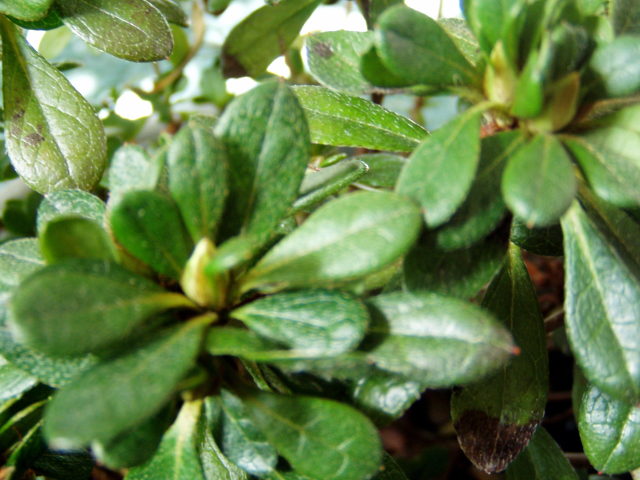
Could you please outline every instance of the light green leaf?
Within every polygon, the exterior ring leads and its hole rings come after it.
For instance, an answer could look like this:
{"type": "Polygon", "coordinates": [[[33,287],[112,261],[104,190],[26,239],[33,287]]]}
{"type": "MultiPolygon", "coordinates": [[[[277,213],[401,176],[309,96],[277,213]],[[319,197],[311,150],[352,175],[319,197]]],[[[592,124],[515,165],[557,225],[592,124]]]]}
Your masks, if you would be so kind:
{"type": "Polygon", "coordinates": [[[47,223],[39,237],[42,254],[47,263],[51,264],[66,260],[75,258],[115,260],[116,256],[115,248],[104,228],[93,221],[82,217],[73,216],[73,217],[60,217],[47,223]]]}
{"type": "Polygon", "coordinates": [[[442,18],[437,21],[471,65],[476,65],[480,60],[480,47],[478,42],[471,31],[466,21],[461,18],[442,18]]]}
{"type": "Polygon", "coordinates": [[[173,50],[173,40],[170,28],[163,14],[153,5],[145,0],[93,0],[89,3],[85,0],[65,0],[57,3],[58,10],[66,26],[86,42],[98,49],[115,56],[127,60],[141,62],[149,62],[167,59],[173,50]]]}
{"type": "Polygon", "coordinates": [[[510,465],[506,472],[506,476],[507,480],[547,480],[552,478],[555,480],[578,480],[578,475],[569,462],[561,449],[554,440],[544,428],[540,426],[532,437],[527,447],[510,465]]]}
{"type": "Polygon", "coordinates": [[[37,220],[37,227],[38,233],[41,233],[49,222],[60,217],[77,216],[91,220],[100,225],[104,225],[106,208],[103,201],[99,198],[87,192],[80,190],[60,190],[47,195],[41,203],[38,209],[37,220]]]}
{"type": "Polygon", "coordinates": [[[126,480],[156,480],[161,478],[176,480],[204,480],[204,473],[200,461],[197,447],[199,423],[203,408],[203,400],[193,400],[183,404],[179,414],[174,423],[166,433],[155,456],[148,462],[129,471],[126,476],[126,480]]]}
{"type": "Polygon", "coordinates": [[[168,22],[176,24],[187,28],[189,24],[187,16],[180,4],[178,0],[148,0],[146,1],[154,6],[164,15],[168,22]]]}
{"type": "Polygon", "coordinates": [[[275,5],[266,5],[255,11],[243,20],[228,34],[222,47],[223,70],[226,77],[258,76],[265,72],[270,63],[278,56],[285,54],[290,44],[294,41],[303,25],[319,4],[321,0],[283,0],[275,5]]]}
{"type": "Polygon", "coordinates": [[[376,188],[382,188],[393,189],[402,170],[406,162],[405,158],[397,155],[381,153],[374,153],[361,155],[356,158],[366,164],[369,168],[364,177],[358,180],[359,183],[365,185],[376,188]]]}
{"type": "Polygon", "coordinates": [[[3,48],[3,85],[6,146],[14,168],[29,186],[40,193],[46,193],[67,188],[92,189],[100,179],[106,163],[106,143],[103,127],[90,104],[74,89],[65,76],[38,54],[7,19],[1,19],[0,26],[3,48]]]}
{"type": "Polygon", "coordinates": [[[501,472],[525,448],[544,414],[548,388],[548,363],[544,327],[535,292],[517,247],[512,246],[501,271],[490,284],[482,304],[499,318],[511,332],[520,352],[493,375],[455,392],[452,398],[452,416],[460,445],[465,453],[477,467],[489,473],[501,472]]]}
{"type": "MultiPolygon", "coordinates": [[[[640,37],[633,35],[623,35],[606,44],[597,46],[590,58],[589,65],[589,71],[593,79],[590,86],[593,90],[592,94],[606,98],[623,97],[637,93],[640,89],[640,68],[634,60],[640,51],[640,37]]],[[[633,14],[628,17],[625,11],[625,19],[633,19],[633,14]]]]}
{"type": "Polygon", "coordinates": [[[21,20],[30,21],[34,21],[39,20],[45,16],[53,3],[53,0],[23,0],[19,1],[13,0],[0,0],[0,13],[14,17],[21,20]]]}
{"type": "Polygon", "coordinates": [[[110,262],[93,260],[75,260],[45,267],[23,281],[11,297],[8,308],[10,325],[18,340],[28,346],[52,355],[73,355],[86,353],[112,345],[128,337],[147,319],[155,314],[171,308],[192,306],[191,302],[180,294],[166,292],[145,278],[133,274],[110,262]]]}
{"type": "Polygon", "coordinates": [[[352,349],[362,340],[368,321],[368,314],[363,304],[353,297],[342,292],[316,289],[277,294],[256,300],[232,311],[229,316],[240,320],[259,335],[315,357],[336,355],[352,349]]]}
{"type": "Polygon", "coordinates": [[[619,218],[607,225],[599,225],[576,202],[563,218],[562,224],[564,239],[566,281],[565,308],[565,324],[574,355],[588,380],[610,395],[619,398],[637,402],[640,398],[640,373],[636,367],[640,361],[640,350],[638,346],[640,335],[640,284],[637,273],[638,253],[637,241],[629,242],[639,227],[632,220],[619,218]]]}
{"type": "Polygon", "coordinates": [[[370,476],[377,470],[381,459],[381,447],[377,432],[374,427],[366,417],[347,405],[325,399],[310,397],[284,396],[262,392],[244,398],[245,404],[249,412],[270,442],[289,463],[295,471],[314,480],[333,478],[344,480],[361,480],[370,476]]]}
{"type": "Polygon", "coordinates": [[[23,393],[35,386],[39,382],[36,378],[16,367],[0,356],[0,402],[4,402],[8,400],[19,396],[23,393]]]}
{"type": "Polygon", "coordinates": [[[151,158],[144,149],[135,145],[124,145],[115,152],[112,158],[108,173],[108,183],[110,196],[109,201],[110,205],[117,204],[124,193],[133,190],[155,190],[160,178],[163,166],[161,161],[159,161],[162,157],[151,158]]]}
{"type": "Polygon", "coordinates": [[[311,35],[306,38],[303,50],[308,71],[318,82],[327,87],[355,95],[370,93],[374,87],[363,77],[360,71],[361,58],[373,45],[373,32],[334,31],[336,32],[322,32],[311,35]]]}
{"type": "Polygon", "coordinates": [[[476,306],[460,300],[424,292],[413,294],[399,292],[373,297],[368,303],[372,320],[368,336],[362,348],[368,352],[368,359],[380,368],[404,375],[429,387],[447,387],[475,380],[495,370],[507,361],[513,350],[513,343],[507,330],[494,320],[490,314],[476,306]]]}
{"type": "Polygon", "coordinates": [[[140,190],[127,192],[120,200],[111,211],[110,220],[113,233],[117,241],[134,256],[151,266],[157,272],[178,280],[190,256],[193,245],[188,235],[177,207],[171,199],[157,192],[140,190]]]}
{"type": "Polygon", "coordinates": [[[230,166],[229,179],[229,192],[222,233],[225,238],[242,233],[247,234],[268,235],[284,216],[296,197],[310,156],[310,140],[304,113],[296,98],[284,83],[273,81],[261,85],[235,100],[226,109],[218,123],[215,132],[223,141],[227,148],[230,166]]]}
{"type": "Polygon", "coordinates": [[[370,149],[405,152],[411,151],[427,136],[427,132],[421,127],[408,119],[361,98],[338,93],[321,87],[309,86],[301,86],[293,88],[305,112],[309,124],[312,142],[327,145],[361,147],[370,149]]]}
{"type": "Polygon", "coordinates": [[[590,385],[583,395],[579,413],[578,425],[581,439],[584,450],[591,464],[599,471],[612,474],[623,473],[640,467],[640,459],[637,454],[640,447],[640,407],[612,397],[601,391],[595,385],[590,385]]]}
{"type": "Polygon", "coordinates": [[[9,241],[9,242],[0,245],[0,303],[4,304],[8,294],[12,291],[28,276],[45,265],[36,239],[28,238],[9,241]]]}
{"type": "Polygon", "coordinates": [[[305,223],[270,250],[244,279],[243,291],[258,288],[274,291],[292,287],[321,286],[354,279],[382,269],[403,255],[416,238],[420,227],[419,209],[411,202],[390,192],[359,192],[334,200],[321,207],[308,218],[305,223]]]}
{"type": "Polygon", "coordinates": [[[52,448],[68,449],[84,447],[95,441],[106,443],[158,412],[172,396],[178,383],[193,366],[200,348],[204,327],[203,323],[196,320],[164,332],[134,352],[101,363],[78,378],[57,393],[49,404],[45,415],[44,434],[52,448]]]}
{"type": "Polygon", "coordinates": [[[508,162],[502,178],[502,192],[506,203],[515,215],[521,218],[530,227],[536,226],[541,227],[550,225],[557,222],[562,214],[568,209],[576,193],[577,183],[570,159],[562,145],[553,135],[538,135],[525,145],[518,148],[513,154],[508,162]]]}
{"type": "Polygon", "coordinates": [[[414,199],[423,207],[425,220],[429,227],[436,227],[448,220],[462,203],[471,187],[479,160],[480,152],[480,128],[481,112],[477,110],[470,110],[456,118],[424,140],[409,158],[398,180],[397,191],[414,199]],[[455,168],[450,164],[455,158],[455,168]]]}
{"type": "Polygon", "coordinates": [[[383,62],[391,71],[414,84],[422,84],[438,86],[457,86],[474,84],[477,80],[477,73],[444,30],[436,21],[427,16],[405,6],[397,6],[388,10],[379,18],[375,38],[377,50],[383,62]]]}
{"type": "MultiPolygon", "coordinates": [[[[464,14],[469,26],[475,34],[481,47],[486,54],[490,54],[496,42],[502,38],[507,23],[510,19],[509,11],[513,5],[518,3],[518,0],[466,0],[464,7],[464,14]]],[[[517,48],[517,44],[513,47],[517,48]]]]}
{"type": "Polygon", "coordinates": [[[249,330],[233,327],[219,327],[212,330],[207,337],[206,344],[206,348],[209,353],[215,356],[226,355],[239,357],[259,362],[268,362],[272,361],[304,358],[310,356],[305,352],[284,349],[285,347],[277,343],[261,337],[249,330]]]}

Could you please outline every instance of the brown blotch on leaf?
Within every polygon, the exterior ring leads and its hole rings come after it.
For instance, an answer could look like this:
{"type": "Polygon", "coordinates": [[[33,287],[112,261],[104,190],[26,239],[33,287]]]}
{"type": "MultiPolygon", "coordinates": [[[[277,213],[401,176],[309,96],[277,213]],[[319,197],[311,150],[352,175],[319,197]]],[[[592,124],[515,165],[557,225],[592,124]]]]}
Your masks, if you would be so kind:
{"type": "Polygon", "coordinates": [[[538,421],[533,421],[523,425],[502,424],[497,418],[490,417],[482,411],[472,410],[464,413],[454,425],[458,437],[458,441],[463,451],[476,467],[490,474],[501,472],[509,465],[528,444],[539,423],[538,421]]]}
{"type": "Polygon", "coordinates": [[[235,78],[247,76],[249,75],[247,71],[243,65],[239,62],[235,56],[223,52],[222,58],[222,71],[225,78],[235,78]]]}
{"type": "Polygon", "coordinates": [[[25,110],[23,109],[19,109],[13,114],[12,119],[12,120],[16,121],[20,119],[24,116],[25,112],[25,110]]]}
{"type": "Polygon", "coordinates": [[[332,57],[334,53],[330,45],[322,42],[318,42],[313,45],[312,49],[314,54],[324,59],[327,59],[332,57]]]}
{"type": "Polygon", "coordinates": [[[45,139],[46,138],[39,133],[34,132],[24,137],[24,141],[29,145],[34,147],[38,145],[44,141],[45,139]]]}

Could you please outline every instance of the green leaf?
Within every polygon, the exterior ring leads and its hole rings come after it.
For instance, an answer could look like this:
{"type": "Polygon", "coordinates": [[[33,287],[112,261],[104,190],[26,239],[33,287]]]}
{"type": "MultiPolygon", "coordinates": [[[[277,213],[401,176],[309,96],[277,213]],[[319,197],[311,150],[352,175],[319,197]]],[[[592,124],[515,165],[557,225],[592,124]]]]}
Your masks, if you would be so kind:
{"type": "Polygon", "coordinates": [[[380,470],[371,480],[407,480],[409,479],[392,456],[385,452],[383,454],[383,464],[380,469],[380,470]]]}
{"type": "Polygon", "coordinates": [[[640,33],[640,4],[635,0],[614,0],[610,2],[609,9],[611,20],[615,34],[617,36],[625,34],[636,34],[640,33]]]}
{"type": "Polygon", "coordinates": [[[219,356],[223,355],[239,357],[258,362],[272,362],[278,360],[286,360],[304,358],[310,356],[305,352],[285,349],[282,345],[259,336],[252,331],[234,327],[219,327],[212,330],[207,337],[206,344],[206,348],[209,353],[215,356],[219,356]]]}
{"type": "Polygon", "coordinates": [[[425,139],[409,158],[398,180],[397,191],[414,199],[422,206],[426,222],[429,227],[436,227],[448,220],[462,203],[471,187],[479,161],[480,151],[480,128],[481,112],[476,109],[467,111],[425,139]],[[452,157],[456,160],[456,166],[452,169],[451,162],[452,157]]]}
{"type": "Polygon", "coordinates": [[[618,206],[625,207],[636,207],[640,205],[640,192],[637,186],[640,181],[640,131],[637,126],[640,119],[640,106],[632,106],[599,119],[592,128],[578,135],[565,136],[563,140],[579,164],[589,183],[598,196],[618,206]]]}
{"type": "Polygon", "coordinates": [[[173,139],[169,149],[168,156],[169,189],[179,208],[187,228],[194,242],[198,242],[203,237],[213,238],[223,211],[225,197],[228,193],[227,182],[227,161],[225,149],[221,142],[215,138],[211,130],[194,124],[183,127],[173,139]]]}
{"type": "Polygon", "coordinates": [[[77,216],[91,220],[100,225],[105,224],[105,214],[106,208],[104,202],[99,198],[87,192],[79,190],[61,190],[48,194],[43,200],[38,209],[37,222],[37,229],[40,234],[49,222],[61,217],[77,216]]]}
{"type": "Polygon", "coordinates": [[[276,450],[268,442],[264,435],[254,424],[253,420],[249,417],[245,407],[240,399],[229,391],[223,389],[221,392],[220,403],[222,411],[221,432],[221,446],[226,456],[244,470],[253,475],[262,476],[272,471],[277,463],[278,456],[276,450]]]}
{"type": "Polygon", "coordinates": [[[38,383],[37,379],[11,364],[7,360],[0,356],[0,402],[3,403],[8,400],[19,396],[36,385],[38,383]]]}
{"type": "Polygon", "coordinates": [[[417,237],[420,226],[419,210],[413,203],[390,192],[361,192],[345,196],[324,205],[311,215],[304,224],[270,250],[244,279],[243,291],[255,288],[272,291],[295,287],[332,285],[337,282],[351,280],[382,269],[402,256],[417,237]]]}
{"type": "Polygon", "coordinates": [[[506,476],[507,480],[545,480],[553,478],[555,480],[578,480],[578,475],[569,462],[561,449],[547,431],[542,427],[538,427],[535,433],[532,437],[527,447],[510,465],[506,472],[506,476]]]}
{"type": "Polygon", "coordinates": [[[155,480],[161,478],[177,480],[204,480],[204,473],[200,461],[197,447],[198,435],[198,427],[203,405],[202,400],[193,400],[183,404],[179,414],[171,428],[166,433],[155,456],[145,464],[130,470],[126,475],[126,480],[155,480]]]}
{"type": "Polygon", "coordinates": [[[289,46],[297,37],[301,28],[318,5],[321,0],[283,0],[275,5],[266,5],[255,11],[235,26],[226,38],[222,48],[223,71],[226,77],[260,76],[275,58],[286,53],[289,46]]]}
{"type": "Polygon", "coordinates": [[[80,217],[62,217],[48,222],[39,237],[42,254],[48,264],[75,258],[115,260],[116,256],[115,248],[104,229],[92,220],[80,217]]]}
{"type": "Polygon", "coordinates": [[[518,148],[513,154],[508,162],[502,178],[502,192],[506,203],[515,215],[523,220],[528,227],[542,227],[557,223],[560,217],[570,206],[576,193],[577,184],[570,158],[559,141],[552,135],[538,135],[525,145],[518,148]]]}
{"type": "Polygon", "coordinates": [[[309,86],[301,86],[293,88],[305,112],[309,124],[312,142],[327,145],[361,147],[370,149],[405,152],[411,151],[427,136],[427,132],[421,127],[408,119],[361,98],[338,93],[321,87],[309,86]]]}
{"type": "Polygon", "coordinates": [[[563,218],[562,224],[564,239],[566,282],[565,307],[565,324],[574,355],[588,380],[610,395],[619,398],[637,402],[640,398],[640,373],[636,367],[640,361],[640,350],[638,346],[640,335],[640,284],[637,271],[638,260],[636,242],[628,243],[639,228],[630,220],[613,222],[608,225],[597,225],[576,202],[563,218]],[[635,262],[628,259],[635,252],[635,262]],[[623,245],[630,245],[630,251],[623,245]]]}
{"type": "Polygon", "coordinates": [[[147,2],[153,5],[160,11],[167,21],[187,28],[189,25],[188,17],[180,5],[179,0],[147,0],[147,2]]]}
{"type": "Polygon", "coordinates": [[[490,54],[496,42],[502,38],[507,23],[512,15],[509,10],[519,1],[515,0],[468,0],[464,2],[464,14],[470,27],[474,32],[482,49],[486,54],[490,54]]]}
{"type": "Polygon", "coordinates": [[[383,62],[391,71],[414,84],[422,84],[438,86],[451,86],[470,85],[477,82],[477,73],[444,30],[436,21],[427,16],[405,6],[397,6],[387,10],[379,19],[375,39],[377,50],[383,62]]]}
{"type": "Polygon", "coordinates": [[[442,18],[437,21],[471,65],[475,65],[479,63],[480,59],[480,46],[465,20],[460,18],[442,18]]]}
{"type": "Polygon", "coordinates": [[[322,32],[311,35],[306,38],[303,51],[309,73],[320,83],[324,86],[355,95],[370,93],[374,87],[362,75],[360,71],[361,58],[373,45],[373,32],[333,31],[335,32],[322,32]]]}
{"type": "Polygon", "coordinates": [[[455,392],[452,398],[452,417],[461,448],[475,465],[488,473],[501,472],[525,448],[544,414],[548,388],[548,361],[543,320],[538,307],[537,297],[518,248],[512,245],[501,271],[490,284],[482,305],[494,313],[510,331],[521,352],[499,370],[491,376],[455,392]]]}
{"type": "Polygon", "coordinates": [[[0,13],[14,17],[21,20],[30,21],[34,21],[39,20],[45,16],[53,3],[53,0],[24,0],[20,1],[10,0],[0,0],[0,13]]]}
{"type": "Polygon", "coordinates": [[[226,109],[218,123],[215,132],[223,141],[227,148],[230,166],[229,179],[229,194],[223,224],[225,238],[239,233],[263,235],[270,233],[284,216],[296,197],[310,156],[310,140],[304,113],[296,98],[284,83],[273,81],[261,85],[233,101],[226,109]]]}
{"type": "Polygon", "coordinates": [[[370,477],[378,468],[381,458],[381,447],[377,432],[374,427],[366,417],[347,405],[320,398],[296,396],[284,396],[262,392],[244,398],[247,409],[270,442],[289,463],[295,471],[314,480],[321,480],[329,478],[338,478],[342,480],[359,480],[370,477]]]}
{"type": "Polygon", "coordinates": [[[92,189],[100,179],[106,163],[106,143],[103,127],[90,104],[74,89],[65,76],[34,51],[22,36],[8,20],[0,21],[3,49],[3,85],[6,144],[12,164],[17,172],[30,187],[43,194],[66,188],[92,189]]]}
{"type": "Polygon", "coordinates": [[[411,82],[391,72],[383,63],[375,47],[371,47],[360,59],[360,71],[364,79],[371,84],[377,87],[393,89],[411,86],[411,82]]]}
{"type": "Polygon", "coordinates": [[[108,202],[112,205],[118,203],[123,194],[132,190],[155,190],[160,178],[163,166],[159,159],[162,157],[151,158],[144,149],[135,145],[124,145],[115,152],[112,158],[108,173],[108,183],[110,196],[108,202]]]}
{"type": "Polygon", "coordinates": [[[171,199],[157,192],[140,190],[127,192],[112,210],[110,220],[113,233],[117,241],[134,256],[151,266],[157,272],[178,280],[190,256],[193,245],[188,235],[177,207],[171,199]]]}
{"type": "Polygon", "coordinates": [[[52,447],[64,449],[80,448],[94,441],[106,443],[149,418],[160,410],[172,396],[179,382],[194,365],[196,357],[199,351],[205,324],[196,320],[165,331],[135,351],[101,363],[78,378],[57,393],[49,404],[45,415],[44,434],[52,447]]]}
{"type": "Polygon", "coordinates": [[[522,248],[536,255],[555,256],[563,256],[563,244],[562,229],[558,223],[549,227],[535,228],[528,228],[522,220],[514,218],[512,224],[510,234],[510,241],[522,248]]]}
{"type": "Polygon", "coordinates": [[[372,29],[380,15],[388,8],[397,4],[404,3],[403,0],[358,0],[357,2],[369,28],[372,29]]]}
{"type": "Polygon", "coordinates": [[[128,337],[147,319],[155,314],[171,308],[192,306],[191,302],[180,294],[166,292],[150,281],[129,272],[110,262],[93,260],[75,260],[45,267],[24,280],[13,294],[8,306],[10,325],[18,340],[28,346],[52,355],[74,355],[93,351],[113,345],[128,337]]]}
{"type": "Polygon", "coordinates": [[[26,277],[44,266],[44,261],[41,255],[37,240],[28,238],[9,241],[0,246],[0,303],[4,304],[7,294],[14,290],[26,277]]]}
{"type": "Polygon", "coordinates": [[[368,336],[362,348],[368,352],[368,359],[380,368],[404,375],[429,387],[447,387],[475,380],[493,371],[504,363],[512,353],[513,345],[509,333],[486,312],[478,307],[463,301],[425,292],[412,294],[401,292],[375,296],[368,303],[372,320],[368,336]]]}
{"type": "MultiPolygon", "coordinates": [[[[637,93],[640,89],[640,68],[634,60],[640,50],[640,38],[636,36],[626,35],[615,38],[611,43],[596,47],[589,61],[589,72],[594,79],[589,87],[593,88],[592,95],[607,98],[623,97],[637,93]]],[[[625,18],[633,18],[627,17],[625,11],[625,18]]]]}
{"type": "Polygon", "coordinates": [[[578,424],[581,439],[584,450],[590,462],[598,471],[612,474],[623,473],[640,467],[640,461],[637,452],[640,447],[640,407],[612,397],[601,391],[595,385],[589,385],[583,395],[579,413],[578,424]]]}
{"type": "Polygon", "coordinates": [[[383,188],[392,189],[395,185],[402,169],[406,162],[405,158],[397,155],[381,153],[374,153],[361,155],[356,158],[366,164],[369,168],[365,175],[357,181],[361,184],[376,188],[383,188]]]}
{"type": "Polygon", "coordinates": [[[145,0],[94,0],[90,3],[84,0],[65,0],[57,3],[58,10],[66,26],[87,43],[102,51],[126,60],[141,62],[157,61],[167,59],[173,50],[173,40],[170,28],[163,14],[153,5],[145,0]]]}
{"type": "Polygon", "coordinates": [[[358,345],[362,339],[368,322],[368,314],[363,304],[349,295],[338,291],[322,290],[302,290],[294,292],[278,294],[261,298],[232,311],[230,315],[234,318],[239,319],[255,332],[264,337],[315,357],[336,355],[352,349],[358,345]]]}

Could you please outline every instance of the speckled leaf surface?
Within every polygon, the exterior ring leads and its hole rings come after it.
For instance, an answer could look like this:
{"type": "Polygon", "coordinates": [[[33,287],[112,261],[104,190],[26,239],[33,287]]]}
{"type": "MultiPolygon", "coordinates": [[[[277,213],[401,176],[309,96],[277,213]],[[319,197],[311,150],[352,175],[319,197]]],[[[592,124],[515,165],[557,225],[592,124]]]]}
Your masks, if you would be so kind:
{"type": "Polygon", "coordinates": [[[49,222],[59,217],[78,216],[95,222],[100,225],[104,225],[106,207],[103,201],[99,198],[87,192],[79,190],[60,190],[47,195],[41,203],[38,209],[37,216],[37,229],[40,234],[49,222]]]}
{"type": "Polygon", "coordinates": [[[188,17],[180,4],[179,0],[148,0],[146,1],[157,8],[169,22],[185,27],[189,25],[188,17]]]}
{"type": "Polygon", "coordinates": [[[37,379],[26,372],[14,366],[5,359],[0,356],[0,402],[3,403],[8,400],[19,396],[24,392],[32,388],[38,383],[37,379]]]}
{"type": "Polygon", "coordinates": [[[0,0],[0,13],[14,17],[21,20],[30,21],[34,21],[42,19],[46,15],[54,0],[22,0],[18,1],[14,0],[0,0]]]}
{"type": "Polygon", "coordinates": [[[112,157],[108,173],[109,199],[109,204],[113,205],[117,203],[124,193],[133,190],[153,190],[157,187],[162,170],[163,165],[158,158],[151,158],[147,152],[139,146],[135,145],[124,145],[117,150],[112,157]]]}

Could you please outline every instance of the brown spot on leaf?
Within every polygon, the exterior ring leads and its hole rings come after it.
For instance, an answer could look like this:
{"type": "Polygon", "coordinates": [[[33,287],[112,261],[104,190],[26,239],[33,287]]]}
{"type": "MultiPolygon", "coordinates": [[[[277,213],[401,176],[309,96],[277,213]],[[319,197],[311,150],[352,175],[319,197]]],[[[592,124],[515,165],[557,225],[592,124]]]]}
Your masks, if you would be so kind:
{"type": "Polygon", "coordinates": [[[249,75],[247,71],[243,65],[239,61],[236,57],[227,53],[223,53],[221,58],[222,62],[222,71],[225,78],[235,78],[247,76],[249,75]]]}
{"type": "Polygon", "coordinates": [[[41,143],[45,140],[45,137],[43,136],[39,133],[34,132],[24,137],[24,141],[31,146],[35,147],[41,143]]]}
{"type": "Polygon", "coordinates": [[[528,444],[539,423],[538,421],[533,421],[523,425],[502,424],[497,418],[490,417],[482,411],[472,410],[464,413],[455,423],[454,427],[457,433],[459,443],[463,451],[476,467],[490,474],[501,472],[507,467],[528,444]]]}
{"type": "Polygon", "coordinates": [[[24,116],[25,112],[25,110],[23,109],[19,109],[13,114],[12,119],[12,120],[16,121],[20,119],[24,116]]]}
{"type": "Polygon", "coordinates": [[[322,42],[318,42],[313,45],[312,50],[314,54],[324,59],[327,59],[332,57],[334,53],[330,45],[326,43],[322,42]]]}

